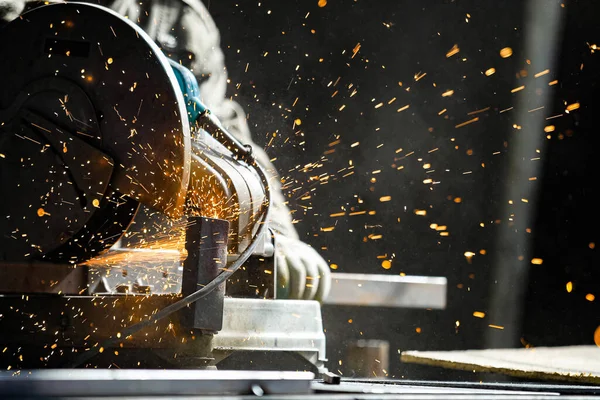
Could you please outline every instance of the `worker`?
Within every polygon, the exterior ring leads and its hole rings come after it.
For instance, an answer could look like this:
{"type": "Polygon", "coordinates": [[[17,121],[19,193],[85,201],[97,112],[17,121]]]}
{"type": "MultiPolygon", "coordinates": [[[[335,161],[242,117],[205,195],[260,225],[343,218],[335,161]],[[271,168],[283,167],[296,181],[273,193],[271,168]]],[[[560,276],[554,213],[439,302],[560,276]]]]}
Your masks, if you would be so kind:
{"type": "MultiPolygon", "coordinates": [[[[252,145],[255,157],[259,163],[269,174],[272,196],[269,226],[276,232],[276,247],[278,286],[277,294],[279,298],[323,300],[327,296],[330,286],[330,273],[328,265],[313,248],[299,240],[298,234],[293,225],[290,211],[281,190],[280,178],[265,151],[253,143],[245,112],[238,103],[226,97],[227,85],[227,72],[224,62],[224,55],[220,47],[220,37],[219,32],[206,7],[198,0],[101,0],[100,4],[108,7],[138,24],[158,45],[168,57],[184,65],[192,71],[198,79],[202,100],[221,121],[224,126],[238,139],[243,143],[252,145]]],[[[17,0],[0,0],[0,25],[18,17],[23,12],[48,2],[17,0]]]]}

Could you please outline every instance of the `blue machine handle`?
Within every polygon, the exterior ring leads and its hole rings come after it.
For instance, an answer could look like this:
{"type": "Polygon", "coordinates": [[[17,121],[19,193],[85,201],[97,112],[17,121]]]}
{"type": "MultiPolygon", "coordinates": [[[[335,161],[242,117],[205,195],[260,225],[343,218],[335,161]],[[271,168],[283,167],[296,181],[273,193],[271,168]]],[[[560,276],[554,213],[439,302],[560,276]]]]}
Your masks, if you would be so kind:
{"type": "Polygon", "coordinates": [[[190,70],[176,62],[169,59],[169,62],[177,79],[180,88],[186,101],[186,108],[190,124],[193,125],[201,114],[207,112],[208,108],[200,101],[200,92],[198,83],[194,75],[190,70]]]}

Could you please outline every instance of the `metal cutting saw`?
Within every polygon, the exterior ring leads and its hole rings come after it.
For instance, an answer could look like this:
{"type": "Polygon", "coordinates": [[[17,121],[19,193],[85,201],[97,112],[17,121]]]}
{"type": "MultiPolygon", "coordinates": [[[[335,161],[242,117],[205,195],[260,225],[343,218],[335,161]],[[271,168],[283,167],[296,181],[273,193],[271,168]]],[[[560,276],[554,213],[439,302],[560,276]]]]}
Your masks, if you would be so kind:
{"type": "MultiPolygon", "coordinates": [[[[319,302],[303,300],[276,300],[276,238],[267,225],[270,197],[267,175],[254,159],[251,148],[235,139],[203,104],[194,74],[175,60],[169,59],[138,25],[106,8],[88,3],[69,2],[44,5],[29,10],[0,30],[0,333],[0,369],[22,369],[52,367],[191,368],[307,370],[325,372],[325,342],[319,302]]],[[[446,303],[446,278],[335,273],[326,303],[355,306],[444,308],[446,303]]]]}

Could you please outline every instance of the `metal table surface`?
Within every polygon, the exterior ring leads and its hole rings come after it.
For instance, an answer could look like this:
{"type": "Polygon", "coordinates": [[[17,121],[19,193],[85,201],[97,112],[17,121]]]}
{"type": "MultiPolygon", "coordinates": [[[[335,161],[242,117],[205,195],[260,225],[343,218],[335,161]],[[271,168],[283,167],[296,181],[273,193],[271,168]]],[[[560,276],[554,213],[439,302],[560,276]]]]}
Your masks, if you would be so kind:
{"type": "Polygon", "coordinates": [[[105,399],[176,398],[249,399],[257,397],[287,399],[407,399],[554,399],[558,397],[567,399],[600,398],[600,386],[503,383],[478,383],[388,380],[364,380],[342,379],[341,384],[327,384],[314,378],[312,373],[302,372],[256,371],[177,370],[47,370],[4,372],[0,374],[0,398],[56,398],[105,399]]]}

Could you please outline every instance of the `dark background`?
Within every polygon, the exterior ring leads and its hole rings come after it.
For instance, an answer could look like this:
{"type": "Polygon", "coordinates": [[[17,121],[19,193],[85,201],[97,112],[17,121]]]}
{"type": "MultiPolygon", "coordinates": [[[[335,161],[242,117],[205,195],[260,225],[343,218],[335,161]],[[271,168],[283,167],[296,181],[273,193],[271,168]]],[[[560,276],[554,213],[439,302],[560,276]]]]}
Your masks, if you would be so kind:
{"type": "Polygon", "coordinates": [[[538,199],[521,206],[531,215],[531,249],[526,260],[513,260],[526,278],[509,284],[525,286],[525,300],[505,306],[523,310],[522,322],[514,325],[517,336],[504,338],[507,347],[579,344],[594,344],[594,331],[600,324],[599,300],[585,300],[588,293],[600,296],[598,250],[590,248],[599,243],[596,185],[598,169],[598,55],[589,46],[600,41],[600,28],[597,22],[599,5],[591,1],[546,1],[546,7],[560,7],[562,21],[556,65],[541,65],[525,53],[526,17],[524,1],[373,1],[329,0],[323,8],[315,1],[211,1],[206,3],[221,32],[230,78],[230,94],[247,110],[255,141],[266,146],[285,182],[284,189],[302,238],[316,248],[340,272],[445,276],[448,280],[448,308],[442,311],[399,309],[362,309],[354,307],[323,307],[331,370],[353,374],[340,364],[347,344],[359,338],[382,339],[390,341],[390,377],[448,378],[447,373],[400,364],[397,351],[484,348],[491,324],[502,325],[489,311],[495,268],[504,268],[493,263],[498,230],[511,221],[503,213],[507,169],[514,135],[550,135],[537,161],[542,169],[531,184],[538,189],[538,199]],[[539,112],[546,117],[564,115],[546,122],[556,128],[550,133],[513,128],[528,122],[517,120],[516,107],[525,90],[552,91],[551,104],[539,112]],[[522,91],[511,93],[525,77],[550,68],[550,72],[522,91]],[[374,211],[373,215],[329,217],[337,212],[374,211]],[[447,226],[448,237],[429,227],[433,223],[447,226]],[[498,54],[503,47],[512,47],[513,56],[504,59],[498,54]],[[566,115],[565,107],[578,101],[582,107],[566,115]],[[445,57],[455,43],[461,49],[457,55],[445,57]],[[480,120],[456,129],[456,125],[476,117],[480,120]],[[391,270],[382,269],[383,259],[392,260],[391,270]],[[531,257],[544,259],[541,265],[530,264],[531,257]],[[474,318],[473,311],[486,312],[485,318],[474,318]],[[464,255],[466,251],[477,253],[469,262],[464,255]],[[497,71],[489,77],[483,72],[493,67],[497,71]],[[570,280],[574,288],[569,294],[565,287],[570,280]],[[379,202],[382,196],[391,196],[391,202],[379,202]],[[414,210],[427,210],[424,216],[416,215],[414,210]],[[487,111],[472,115],[468,114],[489,107],[487,111]],[[559,83],[551,87],[547,83],[557,79],[559,83]],[[451,97],[441,94],[453,89],[451,97]],[[411,106],[398,114],[399,107],[411,106]]]}

